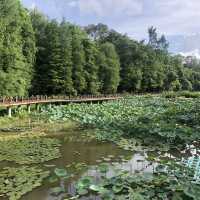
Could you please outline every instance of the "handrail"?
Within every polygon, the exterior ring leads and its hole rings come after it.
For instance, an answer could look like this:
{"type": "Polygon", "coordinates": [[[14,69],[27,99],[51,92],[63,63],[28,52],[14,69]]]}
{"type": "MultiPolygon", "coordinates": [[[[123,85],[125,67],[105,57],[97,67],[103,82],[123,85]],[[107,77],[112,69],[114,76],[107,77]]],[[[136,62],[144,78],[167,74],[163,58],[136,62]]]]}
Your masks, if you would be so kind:
{"type": "Polygon", "coordinates": [[[55,100],[56,101],[65,101],[67,100],[72,101],[79,100],[77,101],[86,100],[93,100],[91,99],[98,100],[98,99],[101,100],[111,98],[115,99],[122,97],[122,95],[116,94],[104,95],[106,94],[103,94],[99,95],[90,95],[72,96],[55,96],[39,95],[27,97],[18,97],[20,96],[12,97],[0,97],[0,105],[11,104],[27,103],[36,102],[34,103],[46,102],[55,100]]]}

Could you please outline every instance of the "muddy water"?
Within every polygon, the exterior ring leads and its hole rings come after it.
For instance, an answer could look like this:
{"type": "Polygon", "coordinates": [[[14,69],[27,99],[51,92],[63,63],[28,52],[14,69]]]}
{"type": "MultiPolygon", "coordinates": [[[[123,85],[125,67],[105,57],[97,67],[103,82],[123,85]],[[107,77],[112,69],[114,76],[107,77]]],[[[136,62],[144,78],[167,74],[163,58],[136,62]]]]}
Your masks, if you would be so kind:
{"type": "MultiPolygon", "coordinates": [[[[106,176],[112,176],[113,172],[113,166],[116,168],[127,170],[133,173],[137,171],[144,171],[153,172],[156,165],[149,162],[145,159],[148,156],[144,153],[134,153],[122,150],[116,146],[111,143],[103,142],[98,142],[95,140],[88,140],[87,136],[83,137],[86,131],[78,129],[74,130],[57,131],[56,128],[53,130],[51,130],[51,137],[56,137],[62,142],[61,153],[62,156],[58,159],[45,163],[39,164],[38,167],[48,170],[53,174],[55,167],[60,168],[65,168],[70,165],[74,165],[82,163],[88,167],[74,174],[74,176],[68,180],[64,181],[59,181],[50,185],[48,179],[44,181],[43,185],[35,189],[31,192],[23,196],[20,200],[60,200],[67,199],[66,194],[61,194],[56,196],[52,194],[51,189],[58,186],[64,188],[67,193],[71,195],[75,195],[75,182],[81,177],[87,175],[91,175],[97,178],[99,177],[96,167],[99,163],[110,163],[110,169],[106,176]]],[[[14,167],[13,163],[5,162],[0,162],[0,168],[10,166],[14,167]]],[[[83,200],[100,200],[100,198],[92,196],[92,197],[83,198],[83,200]]],[[[179,155],[183,156],[179,151],[179,155]]],[[[185,155],[185,151],[182,153],[185,155]]],[[[191,155],[187,155],[188,158],[191,155]]],[[[72,171],[73,174],[73,168],[72,171]]]]}
{"type": "MultiPolygon", "coordinates": [[[[110,143],[104,142],[98,142],[94,140],[90,141],[85,140],[83,137],[80,137],[82,131],[73,131],[65,133],[66,132],[56,133],[55,137],[61,140],[62,144],[61,151],[62,157],[58,159],[39,165],[39,166],[44,168],[53,172],[55,167],[51,168],[45,167],[48,165],[54,165],[59,168],[64,168],[69,165],[74,164],[83,163],[87,165],[87,169],[84,170],[75,175],[74,177],[67,181],[50,184],[47,179],[42,186],[35,189],[31,192],[22,197],[21,200],[61,200],[66,196],[62,194],[57,196],[51,195],[51,190],[53,187],[62,186],[69,194],[74,195],[75,193],[74,182],[84,175],[93,175],[98,177],[98,173],[95,166],[102,162],[105,163],[109,163],[120,169],[124,169],[129,170],[133,172],[136,170],[143,170],[152,171],[153,167],[150,162],[145,161],[144,155],[136,154],[129,152],[125,151],[110,143]]],[[[109,170],[108,176],[112,174],[112,170],[109,170]]],[[[98,199],[98,197],[87,198],[90,199],[98,199]]]]}

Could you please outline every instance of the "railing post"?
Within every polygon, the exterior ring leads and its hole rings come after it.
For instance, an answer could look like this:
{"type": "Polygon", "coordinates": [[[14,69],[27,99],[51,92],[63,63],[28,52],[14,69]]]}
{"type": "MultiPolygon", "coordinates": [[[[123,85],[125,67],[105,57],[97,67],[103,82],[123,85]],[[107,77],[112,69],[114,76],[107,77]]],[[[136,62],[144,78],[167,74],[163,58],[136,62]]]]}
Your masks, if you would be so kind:
{"type": "Polygon", "coordinates": [[[39,111],[40,109],[38,102],[36,105],[36,111],[39,111]]]}
{"type": "Polygon", "coordinates": [[[31,112],[31,105],[29,103],[27,106],[27,110],[30,115],[31,112]]]}
{"type": "Polygon", "coordinates": [[[9,117],[11,118],[12,116],[12,108],[10,107],[7,108],[8,116],[9,117]]]}

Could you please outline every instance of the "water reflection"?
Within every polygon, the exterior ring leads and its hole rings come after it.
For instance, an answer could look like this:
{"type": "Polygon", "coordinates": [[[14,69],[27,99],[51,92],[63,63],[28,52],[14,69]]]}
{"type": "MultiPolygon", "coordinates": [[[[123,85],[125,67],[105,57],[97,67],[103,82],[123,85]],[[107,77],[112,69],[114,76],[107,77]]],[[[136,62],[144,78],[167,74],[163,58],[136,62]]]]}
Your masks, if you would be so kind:
{"type": "MultiPolygon", "coordinates": [[[[74,176],[70,181],[61,182],[60,185],[67,191],[72,195],[75,195],[75,189],[74,184],[80,177],[85,175],[92,176],[97,178],[101,175],[97,172],[96,165],[102,162],[110,163],[110,167],[107,177],[114,176],[113,165],[115,169],[121,169],[129,171],[133,173],[137,171],[145,171],[152,172],[155,166],[150,162],[146,161],[146,154],[142,155],[137,153],[133,155],[133,153],[125,151],[110,143],[101,143],[94,141],[86,141],[80,139],[80,132],[74,132],[72,133],[68,133],[67,137],[71,139],[67,140],[66,138],[66,134],[61,133],[58,137],[63,141],[62,149],[61,150],[62,154],[62,158],[52,161],[47,164],[54,164],[58,167],[62,168],[73,163],[85,163],[89,168],[84,170],[74,176]],[[73,139],[77,137],[77,140],[73,139]]],[[[47,182],[41,187],[36,189],[22,198],[22,200],[62,200],[66,195],[62,194],[58,196],[52,196],[50,187],[51,188],[59,185],[59,183],[51,185],[47,182]]],[[[91,196],[86,198],[87,200],[91,199],[94,200],[94,199],[98,200],[100,198],[98,197],[91,196]]]]}

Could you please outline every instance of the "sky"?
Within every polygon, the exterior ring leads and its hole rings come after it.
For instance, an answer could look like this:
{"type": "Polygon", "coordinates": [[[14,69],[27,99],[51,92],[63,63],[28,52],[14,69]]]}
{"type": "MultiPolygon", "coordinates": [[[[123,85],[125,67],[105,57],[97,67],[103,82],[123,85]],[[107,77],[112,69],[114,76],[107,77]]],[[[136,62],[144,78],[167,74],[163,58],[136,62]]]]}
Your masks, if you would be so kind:
{"type": "Polygon", "coordinates": [[[81,25],[96,24],[100,22],[106,24],[110,27],[122,33],[127,33],[130,37],[141,40],[147,38],[147,30],[149,26],[156,26],[160,33],[164,33],[166,35],[190,35],[200,33],[200,0],[22,0],[23,4],[28,8],[32,8],[36,7],[51,18],[55,18],[60,20],[64,17],[68,21],[81,25]]]}

